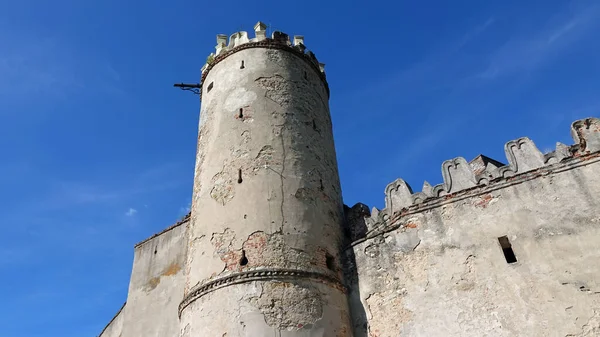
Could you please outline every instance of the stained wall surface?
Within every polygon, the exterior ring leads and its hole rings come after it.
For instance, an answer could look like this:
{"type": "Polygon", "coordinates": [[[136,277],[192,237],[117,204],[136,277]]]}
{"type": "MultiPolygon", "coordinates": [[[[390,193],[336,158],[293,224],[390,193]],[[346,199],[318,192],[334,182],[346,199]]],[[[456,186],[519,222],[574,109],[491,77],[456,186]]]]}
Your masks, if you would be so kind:
{"type": "Polygon", "coordinates": [[[600,157],[592,154],[507,179],[496,185],[476,187],[462,194],[452,195],[422,206],[410,208],[389,218],[381,228],[372,230],[365,238],[356,242],[351,252],[354,256],[356,271],[352,305],[357,336],[600,336],[600,157]],[[517,261],[506,258],[498,238],[507,236],[517,261]]]}
{"type": "Polygon", "coordinates": [[[126,307],[123,317],[124,322],[122,337],[132,337],[136,336],[153,337],[178,336],[179,332],[179,319],[177,313],[177,308],[182,298],[184,281],[183,276],[183,268],[187,247],[185,240],[185,229],[187,222],[182,222],[139,244],[135,247],[133,267],[130,282],[126,307]]]}

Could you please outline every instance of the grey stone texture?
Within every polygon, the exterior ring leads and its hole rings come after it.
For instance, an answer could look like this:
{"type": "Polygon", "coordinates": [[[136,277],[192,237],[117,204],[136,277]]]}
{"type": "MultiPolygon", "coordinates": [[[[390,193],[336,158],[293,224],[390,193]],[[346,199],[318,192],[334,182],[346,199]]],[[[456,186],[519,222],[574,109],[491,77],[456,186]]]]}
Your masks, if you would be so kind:
{"type": "Polygon", "coordinates": [[[442,162],[443,183],[432,187],[427,181],[417,193],[400,177],[385,188],[385,208],[381,210],[362,204],[343,206],[328,102],[329,94],[322,63],[304,46],[304,37],[275,32],[267,39],[264,24],[257,23],[253,39],[245,32],[217,36],[216,52],[210,55],[202,71],[202,101],[191,213],[185,219],[136,246],[127,302],[101,333],[101,337],[173,336],[184,337],[227,336],[319,337],[456,336],[600,336],[600,119],[588,118],[574,122],[570,129],[575,145],[557,144],[556,150],[543,155],[529,138],[520,138],[505,144],[506,164],[482,155],[469,162],[460,157],[442,162]]]}

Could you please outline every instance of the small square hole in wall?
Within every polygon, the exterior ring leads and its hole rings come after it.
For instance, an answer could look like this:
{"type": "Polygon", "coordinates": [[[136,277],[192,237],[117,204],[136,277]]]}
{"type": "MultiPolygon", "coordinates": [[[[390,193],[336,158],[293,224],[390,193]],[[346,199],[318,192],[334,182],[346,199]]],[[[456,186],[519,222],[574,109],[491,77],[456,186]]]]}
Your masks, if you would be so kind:
{"type": "Polygon", "coordinates": [[[510,241],[507,236],[503,236],[498,238],[498,240],[502,249],[505,258],[507,263],[513,263],[517,262],[517,259],[512,248],[510,241]]]}

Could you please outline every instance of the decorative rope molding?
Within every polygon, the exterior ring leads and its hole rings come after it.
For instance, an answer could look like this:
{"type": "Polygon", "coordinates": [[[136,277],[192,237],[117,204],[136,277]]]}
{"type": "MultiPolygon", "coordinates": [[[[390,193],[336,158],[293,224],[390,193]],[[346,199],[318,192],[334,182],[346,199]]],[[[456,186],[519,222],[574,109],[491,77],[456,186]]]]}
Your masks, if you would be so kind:
{"type": "Polygon", "coordinates": [[[192,289],[188,295],[184,297],[179,306],[179,318],[184,309],[190,304],[201,297],[209,293],[218,289],[233,285],[255,281],[261,281],[282,280],[291,279],[295,280],[304,279],[310,279],[324,283],[345,293],[347,292],[346,287],[337,278],[322,273],[290,269],[262,269],[256,270],[241,272],[211,280],[192,289]]]}

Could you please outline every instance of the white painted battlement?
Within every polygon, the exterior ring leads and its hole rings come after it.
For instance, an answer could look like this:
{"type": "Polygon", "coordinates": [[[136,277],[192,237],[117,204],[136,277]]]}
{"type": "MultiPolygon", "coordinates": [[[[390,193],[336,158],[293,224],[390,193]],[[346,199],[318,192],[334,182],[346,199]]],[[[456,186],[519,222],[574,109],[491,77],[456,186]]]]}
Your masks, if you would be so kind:
{"type": "Polygon", "coordinates": [[[211,63],[218,57],[231,50],[244,44],[261,42],[266,40],[272,43],[285,45],[295,49],[312,60],[320,71],[324,73],[325,64],[318,62],[315,56],[311,51],[307,51],[306,47],[304,44],[304,36],[300,35],[294,35],[291,41],[289,35],[279,31],[273,31],[270,38],[267,37],[267,25],[259,21],[254,25],[254,37],[250,39],[247,31],[239,31],[232,34],[229,37],[224,34],[218,34],[216,37],[217,44],[215,47],[215,52],[209,55],[206,63],[202,68],[202,74],[206,71],[211,63]]]}

